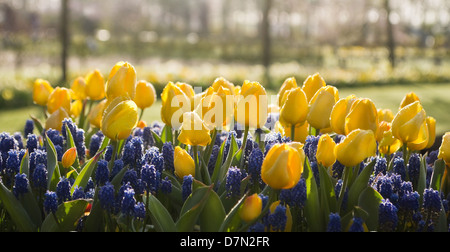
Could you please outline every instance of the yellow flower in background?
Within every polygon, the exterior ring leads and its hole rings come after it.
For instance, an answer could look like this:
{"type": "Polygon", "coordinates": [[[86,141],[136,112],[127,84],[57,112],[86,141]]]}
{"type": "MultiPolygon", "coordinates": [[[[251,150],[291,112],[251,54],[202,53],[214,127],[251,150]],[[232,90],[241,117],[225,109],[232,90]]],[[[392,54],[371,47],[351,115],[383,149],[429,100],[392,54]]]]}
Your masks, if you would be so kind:
{"type": "Polygon", "coordinates": [[[174,150],[174,172],[177,177],[181,179],[185,176],[190,175],[195,176],[195,163],[193,159],[188,153],[187,151],[179,146],[176,146],[174,150]]]}
{"type": "Polygon", "coordinates": [[[216,78],[211,86],[214,90],[216,93],[219,89],[219,87],[225,88],[229,90],[233,96],[234,94],[235,96],[235,88],[234,84],[229,81],[223,77],[220,77],[216,78]]]}
{"type": "Polygon", "coordinates": [[[402,108],[395,116],[392,122],[392,130],[393,136],[402,141],[402,143],[406,143],[415,141],[419,136],[421,128],[426,121],[426,113],[419,101],[416,101],[402,108]]]}
{"type": "Polygon", "coordinates": [[[76,147],[71,147],[73,148],[70,148],[63,154],[61,162],[64,168],[68,168],[73,165],[73,164],[75,161],[77,156],[77,152],[76,147]]]}
{"type": "Polygon", "coordinates": [[[94,100],[100,100],[104,98],[105,98],[105,81],[103,76],[99,70],[95,70],[91,72],[85,77],[86,87],[86,94],[89,99],[94,100]]]}
{"type": "Polygon", "coordinates": [[[34,103],[42,106],[46,106],[48,99],[48,98],[53,91],[53,89],[49,82],[45,80],[41,79],[37,79],[33,84],[33,101],[34,103]]]}
{"type": "Polygon", "coordinates": [[[200,117],[196,112],[185,112],[183,115],[183,123],[181,127],[181,131],[178,139],[181,143],[192,146],[204,146],[208,145],[211,141],[211,139],[209,131],[200,117]]]}
{"type": "MultiPolygon", "coordinates": [[[[306,139],[309,134],[309,125],[306,121],[304,124],[300,125],[296,125],[295,128],[294,139],[290,139],[296,142],[305,143],[306,139]]],[[[275,131],[276,131],[280,132],[283,136],[287,137],[291,137],[292,136],[291,131],[292,130],[290,126],[282,125],[278,120],[275,124],[275,131]]]]}
{"type": "Polygon", "coordinates": [[[93,107],[91,111],[89,112],[88,117],[90,124],[97,128],[101,128],[101,123],[105,106],[107,102],[106,98],[93,107]]]}
{"type": "Polygon", "coordinates": [[[400,105],[399,109],[401,109],[406,106],[414,102],[419,101],[420,103],[420,101],[419,97],[413,92],[409,92],[411,93],[406,94],[402,100],[400,105]]]}
{"type": "Polygon", "coordinates": [[[83,109],[83,101],[81,100],[76,100],[72,102],[70,106],[70,115],[75,118],[77,118],[81,113],[83,109]]]}
{"type": "Polygon", "coordinates": [[[378,149],[382,154],[389,155],[394,153],[401,148],[402,144],[402,142],[394,137],[393,138],[391,127],[391,122],[381,121],[379,124],[378,130],[376,134],[376,139],[378,143],[378,149]]]}
{"type": "Polygon", "coordinates": [[[69,118],[69,115],[63,107],[61,107],[57,109],[46,119],[45,126],[45,128],[46,130],[50,129],[54,129],[60,131],[61,131],[62,127],[62,122],[65,118],[69,118]]]}
{"type": "Polygon", "coordinates": [[[211,130],[214,128],[221,129],[229,123],[230,123],[233,117],[234,101],[234,96],[229,89],[219,86],[216,92],[212,87],[208,88],[204,96],[201,100],[199,105],[196,110],[199,115],[202,115],[202,119],[207,127],[211,130]]]}
{"type": "Polygon", "coordinates": [[[319,89],[326,86],[326,83],[319,73],[315,73],[314,75],[311,75],[307,77],[303,84],[302,88],[306,95],[309,103],[319,89]]]}
{"type": "Polygon", "coordinates": [[[309,111],[307,116],[307,120],[310,125],[316,129],[324,129],[330,127],[330,118],[331,112],[335,104],[339,99],[338,91],[336,87],[330,86],[324,86],[317,91],[314,96],[309,103],[309,111]]]}
{"type": "Polygon", "coordinates": [[[356,129],[348,134],[343,141],[336,145],[335,152],[336,150],[336,159],[342,164],[347,167],[351,167],[355,166],[359,164],[367,158],[375,155],[377,148],[376,140],[373,131],[367,130],[356,129]]]}
{"type": "Polygon", "coordinates": [[[389,109],[379,109],[377,110],[378,118],[378,122],[384,121],[388,122],[392,122],[394,116],[393,112],[389,109]]]}
{"type": "Polygon", "coordinates": [[[71,86],[72,94],[72,99],[78,100],[82,100],[86,99],[87,95],[86,94],[86,83],[84,78],[82,77],[78,77],[72,82],[71,86]]]}
{"type": "Polygon", "coordinates": [[[378,121],[377,110],[374,104],[370,99],[366,98],[360,98],[353,102],[349,112],[345,118],[345,131],[346,135],[352,131],[356,129],[371,130],[375,133],[377,131],[378,121]]]}
{"type": "Polygon", "coordinates": [[[257,218],[261,214],[262,210],[262,199],[258,196],[259,195],[255,193],[245,198],[243,203],[240,209],[239,214],[240,218],[244,221],[246,222],[250,222],[257,218]]]}
{"type": "Polygon", "coordinates": [[[120,96],[125,96],[133,99],[135,95],[136,89],[136,72],[134,66],[133,66],[127,62],[118,62],[113,68],[110,73],[108,81],[106,85],[106,95],[107,99],[112,100],[120,96]]]}
{"type": "Polygon", "coordinates": [[[287,144],[275,144],[268,152],[263,162],[261,169],[261,177],[263,181],[273,189],[288,189],[294,187],[298,182],[303,171],[304,155],[303,158],[298,149],[294,147],[287,144]]]}
{"type": "Polygon", "coordinates": [[[189,97],[176,85],[172,82],[169,82],[165,87],[162,92],[161,97],[161,104],[162,102],[161,111],[161,120],[167,125],[173,128],[177,129],[181,126],[183,113],[191,111],[191,102],[189,97]]]}
{"type": "Polygon", "coordinates": [[[278,97],[278,106],[282,107],[281,106],[283,97],[285,92],[291,89],[299,87],[297,85],[297,83],[295,77],[290,77],[285,80],[280,88],[280,89],[277,95],[278,97]]]}
{"type": "Polygon", "coordinates": [[[332,138],[328,134],[324,134],[320,136],[319,140],[316,154],[317,162],[325,167],[329,167],[333,165],[334,164],[336,160],[336,156],[335,151],[336,144],[332,138]]]}
{"type": "Polygon", "coordinates": [[[292,89],[288,90],[284,93],[283,98],[280,104],[280,115],[279,119],[282,124],[290,126],[297,125],[301,125],[305,123],[309,108],[308,109],[308,104],[306,96],[302,89],[299,87],[292,89]]]}
{"type": "MultiPolygon", "coordinates": [[[[293,221],[292,216],[289,205],[286,205],[286,222],[284,230],[275,230],[272,226],[270,230],[272,232],[276,231],[283,232],[291,232],[292,228],[292,225],[293,221]]],[[[274,213],[275,212],[277,207],[279,206],[281,201],[279,200],[272,203],[269,208],[270,209],[270,213],[274,213]]]]}
{"type": "Polygon", "coordinates": [[[138,121],[138,109],[134,101],[128,99],[123,97],[118,97],[111,101],[105,109],[102,120],[101,125],[101,129],[105,136],[106,136],[112,140],[120,140],[125,139],[129,136],[136,125],[138,121]]]}
{"type": "Polygon", "coordinates": [[[439,150],[438,158],[443,159],[447,165],[447,166],[450,165],[450,132],[447,132],[443,135],[441,144],[439,150]]]}
{"type": "Polygon", "coordinates": [[[146,81],[142,80],[141,80],[137,82],[136,87],[136,94],[133,100],[140,109],[144,109],[149,107],[153,105],[157,98],[156,97],[156,92],[154,86],[150,83],[146,81]]]}
{"type": "Polygon", "coordinates": [[[245,81],[242,86],[239,96],[237,98],[235,109],[235,118],[237,122],[241,125],[246,126],[252,128],[261,128],[266,122],[268,114],[267,111],[268,105],[268,101],[267,94],[263,86],[259,82],[255,82],[245,81]]]}
{"type": "Polygon", "coordinates": [[[50,95],[49,95],[47,103],[47,109],[50,114],[51,114],[57,110],[61,107],[67,112],[70,112],[71,99],[71,93],[72,93],[69,89],[61,87],[56,87],[50,95]]]}
{"type": "Polygon", "coordinates": [[[346,117],[350,111],[352,105],[357,99],[358,98],[354,95],[350,95],[345,98],[340,99],[334,106],[330,115],[330,124],[331,130],[338,134],[345,135],[345,123],[346,117]]]}
{"type": "Polygon", "coordinates": [[[429,137],[427,145],[425,148],[430,148],[434,145],[436,137],[436,120],[434,117],[428,116],[426,119],[426,121],[428,128],[429,137]]]}

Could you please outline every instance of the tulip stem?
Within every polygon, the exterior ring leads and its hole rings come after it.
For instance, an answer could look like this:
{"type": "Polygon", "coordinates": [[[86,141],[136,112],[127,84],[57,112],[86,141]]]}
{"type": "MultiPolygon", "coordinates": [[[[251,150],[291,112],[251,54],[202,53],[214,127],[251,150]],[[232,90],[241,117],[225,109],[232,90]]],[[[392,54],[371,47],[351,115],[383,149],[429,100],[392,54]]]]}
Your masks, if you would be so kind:
{"type": "Polygon", "coordinates": [[[241,148],[241,154],[240,167],[238,168],[243,169],[244,167],[245,161],[244,163],[245,157],[245,152],[246,146],[248,135],[249,130],[249,126],[246,125],[245,128],[244,132],[244,136],[241,148]]]}
{"type": "Polygon", "coordinates": [[[193,150],[195,167],[195,176],[194,176],[196,180],[202,181],[202,177],[201,175],[199,163],[198,156],[198,146],[194,145],[196,146],[192,146],[193,150]]]}
{"type": "Polygon", "coordinates": [[[343,200],[345,193],[346,188],[348,183],[351,167],[347,167],[347,165],[344,169],[343,180],[343,184],[339,193],[338,207],[338,211],[342,210],[341,209],[343,200]]]}
{"type": "Polygon", "coordinates": [[[144,113],[144,109],[141,109],[140,116],[139,115],[139,120],[140,122],[142,118],[144,113]]]}
{"type": "Polygon", "coordinates": [[[403,158],[405,167],[405,171],[406,181],[409,181],[409,177],[408,166],[409,158],[410,154],[406,144],[403,144],[402,149],[403,158]]]}
{"type": "Polygon", "coordinates": [[[292,125],[291,128],[291,141],[295,141],[295,127],[296,129],[295,125],[292,125]]]}

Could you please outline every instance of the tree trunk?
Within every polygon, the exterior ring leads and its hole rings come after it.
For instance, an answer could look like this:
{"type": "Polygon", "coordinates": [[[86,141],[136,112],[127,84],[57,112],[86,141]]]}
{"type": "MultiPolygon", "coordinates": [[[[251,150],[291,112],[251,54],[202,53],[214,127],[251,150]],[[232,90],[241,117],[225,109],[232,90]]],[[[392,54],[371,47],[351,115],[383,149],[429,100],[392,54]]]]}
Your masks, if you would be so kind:
{"type": "Polygon", "coordinates": [[[61,73],[62,71],[61,82],[65,83],[67,79],[67,65],[69,46],[69,0],[61,0],[61,24],[60,28],[61,50],[61,73]]]}
{"type": "Polygon", "coordinates": [[[264,0],[262,14],[262,25],[261,29],[262,43],[262,63],[265,68],[265,75],[267,83],[269,88],[271,87],[269,69],[271,62],[271,43],[270,30],[269,15],[272,4],[272,0],[264,0]]]}
{"type": "Polygon", "coordinates": [[[389,0],[384,0],[384,7],[386,11],[387,15],[386,20],[387,43],[387,47],[389,52],[389,59],[392,69],[394,69],[396,64],[395,47],[395,41],[393,31],[393,26],[389,18],[391,11],[389,0]]]}

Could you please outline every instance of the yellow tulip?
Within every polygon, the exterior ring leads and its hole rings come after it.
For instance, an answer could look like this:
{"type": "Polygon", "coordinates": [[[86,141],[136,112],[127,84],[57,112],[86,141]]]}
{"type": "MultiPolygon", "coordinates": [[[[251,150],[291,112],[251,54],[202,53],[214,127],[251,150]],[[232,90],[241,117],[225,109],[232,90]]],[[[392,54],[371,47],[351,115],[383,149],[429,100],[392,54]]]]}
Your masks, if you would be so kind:
{"type": "Polygon", "coordinates": [[[442,138],[442,141],[439,150],[438,158],[443,159],[447,165],[447,166],[450,165],[450,132],[446,132],[442,138]]]}
{"type": "Polygon", "coordinates": [[[178,137],[178,139],[181,143],[192,146],[204,146],[208,145],[211,141],[211,139],[209,131],[200,117],[196,112],[185,112],[183,115],[183,123],[181,127],[181,131],[178,137]]]}
{"type": "Polygon", "coordinates": [[[257,218],[261,213],[262,211],[262,199],[258,196],[259,195],[255,193],[245,198],[241,208],[240,209],[239,214],[240,218],[246,222],[250,222],[257,218]]]}
{"type": "Polygon", "coordinates": [[[73,148],[70,148],[63,154],[61,162],[64,168],[68,168],[73,165],[73,164],[75,161],[77,156],[77,152],[76,147],[71,147],[73,148]]]}
{"type": "Polygon", "coordinates": [[[235,110],[235,117],[236,121],[241,125],[252,128],[261,128],[266,122],[268,114],[267,111],[268,105],[268,101],[267,94],[264,88],[260,83],[256,82],[245,81],[242,86],[239,96],[238,95],[235,110]]]}
{"type": "Polygon", "coordinates": [[[381,153],[386,155],[390,155],[394,153],[401,148],[402,144],[401,141],[392,136],[391,123],[385,121],[381,121],[379,124],[378,130],[376,134],[376,139],[378,142],[378,149],[381,153]]]}
{"type": "Polygon", "coordinates": [[[319,89],[326,86],[326,83],[319,73],[316,73],[316,74],[308,76],[304,82],[302,88],[306,95],[309,103],[311,100],[319,89]]]}
{"type": "Polygon", "coordinates": [[[335,152],[336,150],[336,158],[339,162],[345,166],[350,167],[355,166],[359,164],[367,158],[375,155],[377,147],[376,140],[373,131],[367,130],[356,129],[348,134],[343,141],[336,145],[335,152]]]}
{"type": "Polygon", "coordinates": [[[107,99],[112,100],[117,97],[122,96],[128,97],[133,100],[136,90],[136,72],[134,66],[126,62],[118,62],[113,68],[110,73],[108,81],[106,85],[106,95],[107,99]]]}
{"type": "Polygon", "coordinates": [[[75,118],[79,116],[81,113],[83,109],[83,101],[81,100],[76,100],[72,102],[70,106],[70,115],[75,118]]]}
{"type": "Polygon", "coordinates": [[[195,176],[195,163],[193,159],[188,153],[187,151],[179,146],[176,146],[174,150],[174,172],[177,177],[181,179],[185,176],[190,175],[195,176]]]}
{"type": "Polygon", "coordinates": [[[234,97],[229,89],[219,86],[216,92],[212,87],[208,88],[205,95],[201,100],[199,105],[197,108],[197,113],[202,116],[202,118],[206,126],[211,130],[214,128],[221,129],[229,123],[232,119],[233,115],[234,97]]]}
{"type": "Polygon", "coordinates": [[[191,111],[191,103],[190,99],[178,86],[171,82],[169,82],[165,87],[161,95],[161,101],[162,105],[161,110],[161,120],[167,125],[172,127],[176,129],[181,126],[182,118],[183,113],[191,111]]]}
{"type": "Polygon", "coordinates": [[[41,79],[36,79],[33,85],[33,102],[38,105],[45,106],[47,103],[49,95],[53,92],[53,89],[49,82],[45,80],[41,79]]]}
{"type": "Polygon", "coordinates": [[[436,136],[436,121],[434,117],[429,116],[426,118],[426,122],[428,127],[429,137],[427,145],[425,148],[430,148],[434,145],[436,136]]]}
{"type": "Polygon", "coordinates": [[[101,129],[105,136],[112,140],[120,140],[125,139],[129,136],[136,125],[138,121],[138,109],[134,101],[128,99],[123,97],[117,97],[109,103],[104,112],[101,124],[101,129]]]}
{"type": "Polygon", "coordinates": [[[88,117],[90,124],[97,128],[101,128],[101,123],[105,106],[107,102],[106,98],[93,107],[91,111],[89,112],[88,117]]]}
{"type": "Polygon", "coordinates": [[[345,119],[345,131],[346,135],[352,131],[356,129],[371,130],[375,133],[377,129],[378,123],[377,109],[374,104],[370,99],[366,98],[361,98],[354,101],[350,109],[350,110],[345,119]]]}
{"type": "Polygon", "coordinates": [[[335,151],[336,144],[332,138],[327,134],[323,134],[319,139],[316,155],[317,162],[325,167],[329,167],[333,165],[334,164],[336,160],[336,156],[335,151]]]}
{"type": "Polygon", "coordinates": [[[56,87],[53,91],[48,98],[47,105],[47,109],[50,114],[51,114],[61,107],[65,109],[65,111],[70,111],[71,99],[71,94],[72,92],[68,89],[66,88],[56,87]]]}
{"type": "Polygon", "coordinates": [[[404,98],[402,100],[399,109],[401,109],[406,106],[416,101],[420,101],[419,97],[413,92],[409,92],[411,93],[406,94],[404,98]]]}
{"type": "Polygon", "coordinates": [[[230,94],[235,95],[235,91],[234,93],[235,88],[234,84],[229,81],[223,77],[220,77],[216,78],[211,86],[214,90],[216,93],[219,89],[219,87],[222,87],[227,89],[232,93],[230,94]]]}
{"type": "Polygon", "coordinates": [[[144,109],[149,107],[153,105],[153,104],[156,100],[156,92],[154,86],[150,83],[146,81],[142,80],[140,80],[136,85],[136,94],[133,100],[140,109],[144,109]]]}
{"type": "Polygon", "coordinates": [[[305,123],[309,108],[308,109],[308,104],[306,96],[302,89],[299,87],[292,89],[288,90],[284,93],[282,101],[280,105],[280,115],[279,119],[282,124],[290,126],[301,125],[305,123]]]}
{"type": "Polygon", "coordinates": [[[314,96],[309,103],[309,111],[307,116],[307,120],[311,126],[317,129],[324,129],[330,127],[330,118],[331,112],[335,104],[339,99],[338,91],[336,87],[330,86],[324,86],[317,91],[314,96]]]}
{"type": "MultiPolygon", "coordinates": [[[[290,139],[296,142],[305,143],[306,139],[309,134],[309,125],[306,121],[304,124],[295,126],[294,139],[290,139]]],[[[275,129],[283,135],[283,136],[291,138],[292,134],[291,132],[293,127],[282,125],[278,120],[275,124],[275,129]]]]}
{"type": "Polygon", "coordinates": [[[295,77],[290,77],[285,80],[280,88],[280,89],[277,96],[278,96],[278,105],[281,107],[283,97],[285,92],[291,89],[296,88],[297,88],[297,83],[295,77]]]}
{"type": "Polygon", "coordinates": [[[347,114],[349,113],[353,103],[357,100],[356,96],[354,95],[350,95],[345,98],[340,99],[334,106],[331,113],[330,118],[330,124],[331,130],[338,134],[344,135],[346,134],[345,129],[345,122],[347,114]]]}
{"type": "Polygon", "coordinates": [[[85,77],[86,85],[86,94],[89,99],[94,100],[100,100],[104,98],[106,94],[105,93],[105,81],[103,76],[100,72],[99,70],[95,70],[91,72],[85,77]]]}
{"type": "Polygon", "coordinates": [[[84,78],[82,77],[78,77],[72,82],[71,87],[72,92],[73,91],[72,96],[73,94],[72,99],[78,100],[82,100],[86,99],[87,95],[86,94],[86,83],[84,78]]]}
{"type": "Polygon", "coordinates": [[[194,104],[195,94],[193,87],[189,84],[182,82],[176,82],[175,85],[179,87],[186,95],[189,98],[191,107],[190,110],[191,111],[193,111],[196,105],[198,105],[199,104],[194,104]]]}
{"type": "Polygon", "coordinates": [[[428,125],[426,119],[422,124],[421,126],[416,140],[409,142],[407,142],[407,148],[412,151],[419,151],[424,149],[427,147],[429,140],[429,132],[430,128],[428,125]]]}
{"type": "Polygon", "coordinates": [[[423,108],[419,101],[416,101],[402,108],[395,116],[392,122],[392,130],[393,136],[402,141],[402,143],[414,142],[415,140],[419,138],[419,133],[421,132],[421,128],[426,121],[426,113],[423,108]]]}
{"type": "MultiPolygon", "coordinates": [[[[286,215],[287,219],[286,220],[286,224],[284,230],[279,230],[277,231],[286,232],[291,232],[292,228],[292,222],[293,224],[292,216],[289,205],[285,205],[286,209],[286,215]]],[[[270,213],[274,213],[276,209],[279,205],[281,201],[279,200],[272,203],[269,208],[270,209],[270,213]]],[[[275,231],[272,227],[270,231],[275,231]]]]}
{"type": "Polygon", "coordinates": [[[268,152],[266,156],[263,161],[261,169],[261,177],[263,181],[273,189],[288,189],[294,187],[298,182],[303,171],[304,156],[301,155],[300,150],[288,144],[282,143],[284,144],[275,144],[268,152]]]}
{"type": "Polygon", "coordinates": [[[392,122],[394,116],[393,112],[389,109],[378,109],[378,113],[377,111],[378,117],[378,122],[384,121],[388,122],[392,122]]]}
{"type": "Polygon", "coordinates": [[[62,107],[60,107],[49,116],[46,120],[45,124],[45,128],[46,130],[50,129],[54,129],[60,131],[61,131],[62,127],[62,122],[65,118],[69,118],[69,116],[65,109],[62,107]]]}

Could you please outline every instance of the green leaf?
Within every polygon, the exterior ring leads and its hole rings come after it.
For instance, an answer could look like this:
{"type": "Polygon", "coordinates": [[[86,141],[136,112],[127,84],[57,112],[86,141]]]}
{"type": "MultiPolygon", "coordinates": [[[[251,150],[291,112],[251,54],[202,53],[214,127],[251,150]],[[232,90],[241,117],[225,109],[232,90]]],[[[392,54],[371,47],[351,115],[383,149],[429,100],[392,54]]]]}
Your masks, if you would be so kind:
{"type": "Polygon", "coordinates": [[[331,178],[326,169],[321,165],[319,165],[319,169],[320,187],[319,189],[321,206],[324,220],[328,219],[329,215],[332,211],[334,213],[338,212],[337,201],[333,184],[332,183],[331,178]]]}
{"type": "Polygon", "coordinates": [[[379,192],[372,188],[372,187],[368,187],[362,191],[359,197],[358,202],[358,206],[366,212],[368,213],[368,217],[365,221],[369,231],[376,231],[378,227],[378,210],[383,198],[382,197],[379,192]]]}
{"type": "Polygon", "coordinates": [[[173,142],[173,137],[172,130],[171,126],[167,125],[165,125],[161,133],[161,139],[163,143],[169,142],[173,142]]]}
{"type": "Polygon", "coordinates": [[[193,231],[195,225],[208,199],[208,198],[212,191],[212,187],[201,187],[194,190],[191,195],[187,198],[181,210],[180,215],[180,219],[176,223],[177,230],[181,232],[188,232],[193,231]]]}
{"type": "Polygon", "coordinates": [[[321,212],[319,196],[319,193],[315,179],[307,158],[305,162],[306,164],[302,176],[305,178],[307,194],[307,197],[305,205],[305,215],[308,225],[308,229],[313,232],[317,232],[324,231],[324,223],[321,212]]]}
{"type": "Polygon", "coordinates": [[[348,193],[348,208],[347,206],[348,211],[352,210],[353,206],[357,205],[360,193],[367,187],[369,182],[370,176],[372,174],[375,161],[372,161],[365,167],[357,177],[353,183],[350,187],[348,193]]]}
{"type": "Polygon", "coordinates": [[[40,120],[37,118],[31,115],[30,116],[32,120],[33,120],[34,124],[36,127],[38,131],[39,133],[40,131],[40,133],[44,131],[44,128],[40,120]]]}
{"type": "Polygon", "coordinates": [[[87,206],[90,201],[83,199],[77,199],[79,200],[68,201],[63,203],[58,206],[57,210],[54,215],[52,214],[48,214],[42,224],[41,229],[42,232],[67,232],[72,231],[76,228],[76,224],[79,219],[84,215],[85,210],[87,206]]]}
{"type": "Polygon", "coordinates": [[[20,168],[20,173],[25,174],[26,174],[28,178],[30,178],[29,169],[29,154],[27,150],[21,161],[20,168]]]}
{"type": "Polygon", "coordinates": [[[71,194],[74,191],[76,186],[84,188],[87,184],[88,181],[92,174],[92,173],[96,166],[96,164],[102,152],[99,152],[93,157],[87,161],[81,171],[78,175],[76,179],[71,188],[71,194]]]}
{"type": "Polygon", "coordinates": [[[435,190],[441,190],[441,185],[442,179],[444,175],[446,165],[443,159],[439,159],[435,161],[434,166],[434,167],[431,179],[430,188],[432,188],[435,190]]]}
{"type": "Polygon", "coordinates": [[[36,198],[33,194],[30,185],[28,185],[28,192],[19,196],[19,200],[22,205],[27,212],[31,219],[37,227],[41,226],[42,222],[42,213],[37,202],[36,198]]]}
{"type": "Polygon", "coordinates": [[[199,217],[200,228],[202,232],[217,232],[220,228],[224,220],[226,215],[224,207],[219,197],[216,192],[212,191],[211,192],[201,213],[199,217]]]}
{"type": "Polygon", "coordinates": [[[60,174],[58,165],[57,154],[54,145],[50,139],[47,135],[45,135],[46,139],[45,144],[47,155],[47,163],[48,183],[48,189],[53,191],[56,187],[56,185],[59,181],[59,176],[60,174]]]}
{"type": "Polygon", "coordinates": [[[423,194],[424,191],[426,187],[427,173],[427,166],[425,158],[423,158],[421,163],[420,168],[419,177],[416,191],[418,192],[420,196],[420,201],[419,199],[420,205],[422,204],[423,194]]]}
{"type": "Polygon", "coordinates": [[[163,142],[159,135],[152,130],[150,130],[152,134],[153,138],[155,142],[155,146],[159,148],[157,149],[160,149],[160,151],[163,145],[163,142]]]}
{"type": "Polygon", "coordinates": [[[19,231],[26,232],[32,232],[37,230],[36,226],[21,203],[17,199],[13,194],[13,193],[6,188],[0,180],[0,199],[3,204],[4,208],[6,209],[15,225],[16,225],[19,231]]]}
{"type": "MultiPolygon", "coordinates": [[[[240,218],[238,214],[241,206],[244,202],[245,199],[248,195],[248,193],[245,193],[234,206],[225,217],[219,229],[219,232],[233,231],[237,228],[234,224],[236,223],[237,218],[240,218]]],[[[271,202],[267,203],[270,204],[270,203],[271,202]]],[[[265,206],[268,207],[268,205],[265,206]]]]}
{"type": "MultiPolygon", "coordinates": [[[[149,201],[148,207],[150,216],[153,224],[154,224],[155,228],[157,231],[166,232],[174,232],[177,230],[174,222],[170,214],[157,198],[150,194],[148,199],[149,201]]],[[[146,197],[144,197],[144,202],[146,202],[146,197]]]]}

